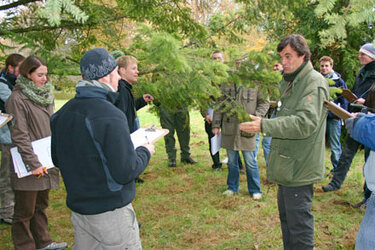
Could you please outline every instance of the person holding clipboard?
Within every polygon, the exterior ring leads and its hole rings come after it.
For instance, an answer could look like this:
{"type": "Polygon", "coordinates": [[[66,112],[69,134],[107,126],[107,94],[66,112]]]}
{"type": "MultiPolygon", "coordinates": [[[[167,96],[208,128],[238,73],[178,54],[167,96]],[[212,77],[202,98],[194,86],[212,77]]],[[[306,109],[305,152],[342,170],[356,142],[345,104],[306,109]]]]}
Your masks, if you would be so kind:
{"type": "Polygon", "coordinates": [[[17,178],[16,174],[12,173],[11,178],[11,182],[15,195],[15,203],[12,230],[12,237],[15,249],[62,249],[67,247],[67,243],[54,243],[47,230],[48,222],[46,211],[49,201],[49,193],[50,189],[57,189],[59,185],[59,170],[54,167],[47,170],[39,161],[37,156],[32,149],[31,142],[51,135],[49,121],[53,112],[54,96],[52,90],[52,86],[48,81],[48,71],[46,63],[37,56],[28,56],[19,67],[20,73],[15,86],[11,95],[5,104],[6,111],[13,115],[14,119],[10,127],[12,142],[18,149],[24,163],[32,171],[32,175],[22,178],[17,178]],[[41,178],[37,177],[41,174],[41,178]]]}
{"type": "MultiPolygon", "coordinates": [[[[356,104],[367,105],[366,101],[368,97],[372,85],[375,81],[375,45],[371,43],[367,43],[360,48],[359,53],[359,60],[362,66],[356,78],[352,91],[358,98],[352,103],[356,104]]],[[[323,192],[329,192],[339,190],[344,181],[349,170],[353,159],[359,148],[360,143],[356,141],[348,134],[345,139],[345,145],[338,163],[336,168],[332,179],[328,185],[322,186],[323,192]]],[[[349,105],[349,112],[354,113],[361,112],[361,108],[356,107],[359,105],[349,105]]],[[[353,206],[359,207],[366,202],[365,200],[353,206]]]]}

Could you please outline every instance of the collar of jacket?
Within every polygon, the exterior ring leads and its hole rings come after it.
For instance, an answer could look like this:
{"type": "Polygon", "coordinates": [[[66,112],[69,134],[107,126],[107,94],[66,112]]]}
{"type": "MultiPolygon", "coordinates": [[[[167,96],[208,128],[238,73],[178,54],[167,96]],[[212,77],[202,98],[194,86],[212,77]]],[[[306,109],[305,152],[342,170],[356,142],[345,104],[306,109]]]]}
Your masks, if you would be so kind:
{"type": "Polygon", "coordinates": [[[80,86],[76,88],[76,93],[75,98],[98,98],[106,100],[114,104],[117,99],[119,95],[117,92],[115,92],[109,91],[101,87],[91,86],[80,86]]]}
{"type": "Polygon", "coordinates": [[[123,79],[120,79],[120,83],[121,81],[125,86],[126,87],[130,90],[132,89],[132,85],[130,83],[123,79]]]}
{"type": "MultiPolygon", "coordinates": [[[[295,83],[296,83],[307,74],[312,70],[313,70],[313,67],[310,61],[308,61],[305,65],[300,71],[295,78],[292,83],[292,88],[295,83]]],[[[284,79],[283,79],[284,81],[286,80],[284,79]]]]}
{"type": "Polygon", "coordinates": [[[17,77],[15,75],[8,73],[4,75],[4,78],[8,80],[8,82],[12,84],[13,86],[17,83],[16,82],[17,77]]]}
{"type": "Polygon", "coordinates": [[[365,65],[363,66],[365,67],[363,67],[365,71],[375,71],[375,60],[365,65]]]}
{"type": "Polygon", "coordinates": [[[307,74],[314,69],[313,68],[313,67],[310,61],[309,60],[306,64],[297,75],[294,80],[293,82],[297,82],[307,74]]]}

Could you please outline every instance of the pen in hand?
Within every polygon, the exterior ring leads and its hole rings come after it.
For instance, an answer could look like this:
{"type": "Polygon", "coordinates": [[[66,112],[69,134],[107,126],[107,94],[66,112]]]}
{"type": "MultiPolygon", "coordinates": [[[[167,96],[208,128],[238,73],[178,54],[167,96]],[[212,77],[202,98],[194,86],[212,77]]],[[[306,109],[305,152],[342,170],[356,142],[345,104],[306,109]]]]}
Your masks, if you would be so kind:
{"type": "Polygon", "coordinates": [[[43,175],[44,177],[44,173],[47,174],[48,174],[47,169],[46,167],[43,167],[42,171],[44,172],[42,173],[37,176],[38,179],[40,179],[43,175]]]}

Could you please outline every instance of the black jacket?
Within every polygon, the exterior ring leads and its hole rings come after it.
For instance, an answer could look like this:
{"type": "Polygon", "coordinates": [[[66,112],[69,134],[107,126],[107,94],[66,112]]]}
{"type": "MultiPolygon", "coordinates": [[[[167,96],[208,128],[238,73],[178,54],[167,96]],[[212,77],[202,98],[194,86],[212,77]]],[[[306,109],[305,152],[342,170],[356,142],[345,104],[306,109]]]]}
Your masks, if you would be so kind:
{"type": "Polygon", "coordinates": [[[76,88],[77,93],[75,97],[67,103],[57,112],[51,118],[52,145],[51,146],[53,163],[60,169],[67,191],[67,206],[72,210],[81,214],[97,214],[123,207],[130,203],[135,198],[135,184],[134,179],[140,175],[146,167],[150,158],[150,152],[142,146],[135,149],[131,141],[126,116],[117,108],[113,104],[118,94],[111,92],[99,87],[87,86],[76,88]]]}
{"type": "Polygon", "coordinates": [[[134,132],[135,130],[135,126],[136,110],[138,110],[143,107],[147,104],[143,97],[137,98],[135,101],[131,91],[133,86],[126,81],[121,79],[119,82],[118,87],[118,91],[119,95],[118,99],[115,103],[116,108],[117,107],[126,115],[128,122],[130,133],[134,132]]]}
{"type": "MultiPolygon", "coordinates": [[[[3,72],[1,74],[0,80],[0,84],[3,84],[8,87],[10,91],[12,91],[14,86],[15,86],[17,77],[14,75],[9,73],[3,72]]],[[[5,109],[5,102],[2,97],[1,99],[0,97],[0,109],[1,111],[6,112],[5,109]]],[[[7,98],[9,97],[8,95],[7,98]]]]}

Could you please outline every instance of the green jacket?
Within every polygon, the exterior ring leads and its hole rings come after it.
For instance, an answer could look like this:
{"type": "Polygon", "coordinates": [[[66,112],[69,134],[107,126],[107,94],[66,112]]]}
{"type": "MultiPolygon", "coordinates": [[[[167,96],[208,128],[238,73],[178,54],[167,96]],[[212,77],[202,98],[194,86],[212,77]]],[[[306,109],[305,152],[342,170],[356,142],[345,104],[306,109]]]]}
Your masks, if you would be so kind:
{"type": "Polygon", "coordinates": [[[280,101],[282,105],[278,108],[276,118],[272,119],[262,119],[261,126],[263,135],[272,137],[271,148],[267,170],[267,178],[271,182],[286,186],[294,187],[312,184],[318,182],[323,178],[324,172],[325,136],[327,110],[322,101],[329,99],[328,83],[322,75],[314,70],[310,62],[308,62],[295,79],[289,89],[287,89],[288,82],[282,79],[279,86],[281,96],[280,101]]]}

